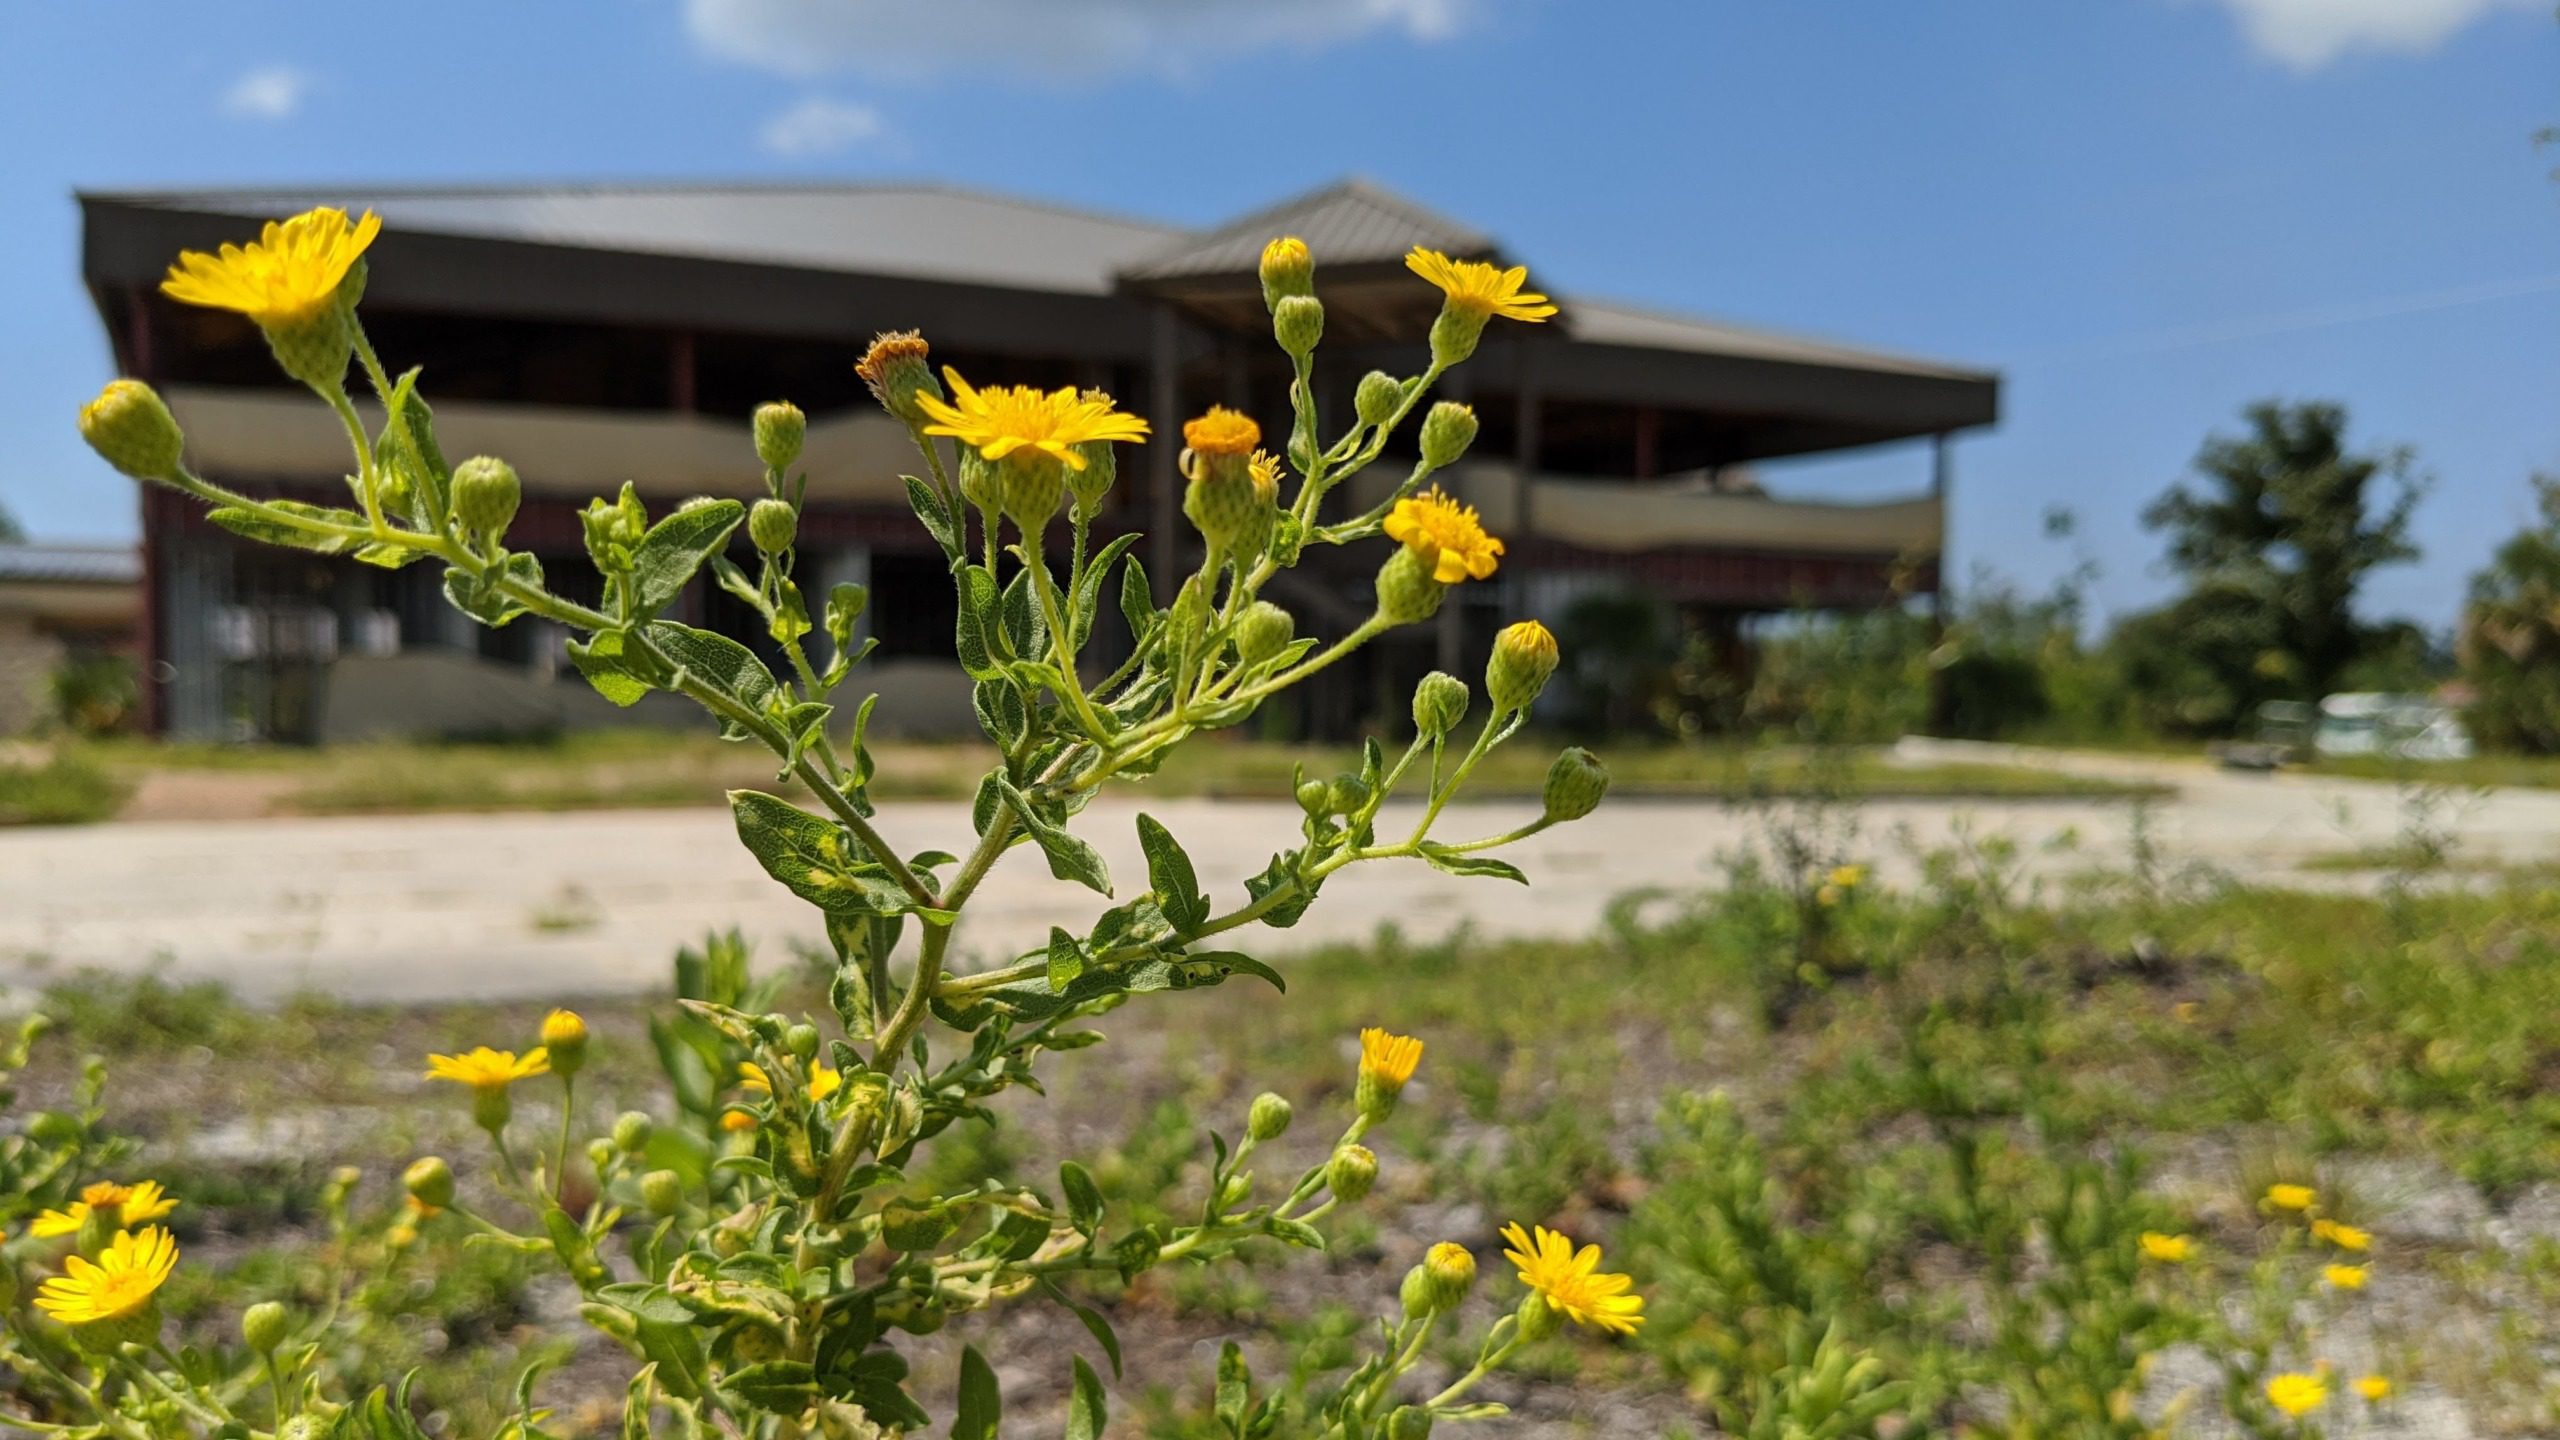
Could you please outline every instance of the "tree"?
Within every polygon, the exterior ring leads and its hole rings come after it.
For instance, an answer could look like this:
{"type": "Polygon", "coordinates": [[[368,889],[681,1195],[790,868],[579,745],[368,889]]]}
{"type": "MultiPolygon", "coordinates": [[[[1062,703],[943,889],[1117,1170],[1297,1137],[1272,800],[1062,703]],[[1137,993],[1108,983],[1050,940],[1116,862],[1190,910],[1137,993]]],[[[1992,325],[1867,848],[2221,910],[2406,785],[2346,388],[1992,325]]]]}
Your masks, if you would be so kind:
{"type": "Polygon", "coordinates": [[[2473,582],[2458,641],[2462,670],[2476,693],[2465,718],[2474,736],[2484,746],[2547,753],[2560,750],[2560,477],[2538,476],[2534,481],[2540,519],[2503,543],[2473,582]]]}
{"type": "Polygon", "coordinates": [[[26,538],[22,527],[5,505],[0,505],[0,543],[20,543],[26,538]]]}
{"type": "Polygon", "coordinates": [[[2269,401],[2248,407],[2245,435],[2210,437],[2198,454],[2191,480],[2177,484],[2144,512],[2145,526],[2168,534],[2170,563],[2186,580],[2187,592],[2168,606],[2129,623],[2122,633],[2136,660],[2182,690],[2152,699],[2183,717],[2176,728],[2229,729],[2265,698],[2316,698],[2329,693],[2378,638],[2353,612],[2356,593],[2370,571],[2417,557],[2408,537],[2410,515],[2422,492],[2405,449],[2363,455],[2347,450],[2345,408],[2328,402],[2293,405],[2269,401]]]}

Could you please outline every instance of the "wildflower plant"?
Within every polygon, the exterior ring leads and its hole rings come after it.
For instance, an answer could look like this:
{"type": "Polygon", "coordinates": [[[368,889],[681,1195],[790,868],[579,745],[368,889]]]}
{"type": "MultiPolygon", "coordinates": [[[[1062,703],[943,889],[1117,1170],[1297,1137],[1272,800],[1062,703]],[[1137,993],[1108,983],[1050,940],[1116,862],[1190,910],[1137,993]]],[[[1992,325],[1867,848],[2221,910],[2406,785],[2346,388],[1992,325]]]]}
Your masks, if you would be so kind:
{"type": "MultiPolygon", "coordinates": [[[[585,551],[602,583],[592,604],[552,589],[537,557],[507,544],[523,486],[503,458],[445,459],[416,370],[395,376],[373,349],[358,312],[376,220],[322,209],[270,226],[256,244],[181,257],[164,289],[176,300],[237,310],[261,326],[280,364],[336,414],[352,447],[347,506],[250,497],[192,473],[176,420],[147,385],[118,380],[81,413],[83,435],[120,470],[202,500],[213,523],[253,540],[393,569],[433,561],[452,605],[492,628],[530,616],[568,628],[577,671],[617,706],[666,690],[698,702],[732,741],[763,746],[794,793],[734,791],[737,836],[770,876],[814,908],[833,953],[826,1016],[787,1015],[747,981],[733,940],[679,962],[680,1011],[651,1032],[675,1096],[580,1144],[573,1096],[587,1028],[563,1011],[517,1045],[432,1057],[426,1075],[464,1089],[493,1157],[464,1180],[439,1156],[411,1167],[402,1229],[457,1225],[519,1253],[544,1255],[578,1287],[583,1317],[633,1357],[622,1434],[867,1437],[942,1428],[965,1440],[996,1435],[1002,1408],[990,1365],[965,1349],[956,1396],[919,1395],[893,1340],[1008,1301],[1064,1306],[1120,1368],[1109,1322],[1063,1288],[1074,1276],[1216,1262],[1255,1242],[1324,1249],[1327,1217],[1368,1197],[1385,1162],[1373,1148],[1424,1055],[1420,1039],[1365,1033],[1348,1116],[1324,1161],[1275,1180],[1251,1163],[1292,1124],[1287,1100],[1258,1099],[1176,1221],[1114,1216],[1086,1166],[938,1191],[920,1180],[933,1138],[1036,1077],[1043,1056],[1100,1042],[1089,1021],[1133,997],[1283,977],[1227,938],[1251,925],[1290,926],[1347,866],[1407,858],[1462,876],[1526,879],[1492,851],[1597,806],[1608,776],[1587,750],[1559,756],[1540,818],[1502,834],[1443,838],[1445,809],[1489,751],[1515,737],[1559,659],[1553,634],[1525,620],[1496,639],[1471,735],[1469,687],[1444,673],[1423,681],[1400,754],[1371,739],[1355,772],[1299,779],[1304,822],[1232,901],[1214,898],[1175,835],[1142,813],[1143,885],[1114,875],[1076,822],[1105,785],[1141,781],[1190,738],[1226,727],[1497,569],[1503,549],[1473,510],[1428,485],[1475,437],[1466,406],[1424,400],[1494,320],[1535,323],[1555,313],[1522,274],[1417,250],[1409,265],[1446,296],[1421,374],[1364,378],[1350,420],[1328,439],[1311,369],[1324,324],[1307,246],[1275,239],[1259,267],[1276,339],[1294,367],[1290,428],[1269,449],[1251,417],[1216,408],[1182,426],[1183,505],[1203,555],[1162,606],[1127,534],[1092,543],[1123,445],[1176,443],[1099,391],[1045,390],[933,368],[924,336],[881,335],[856,371],[923,460],[904,487],[956,590],[955,652],[998,760],[978,785],[965,854],[894,840],[872,802],[859,585],[806,593],[794,565],[805,492],[802,412],[777,401],[752,415],[759,499],[696,499],[655,514],[631,485],[579,512],[585,551]],[[954,927],[1015,849],[1098,895],[1097,909],[1006,964],[960,967],[954,927]],[[1383,542],[1370,616],[1337,637],[1305,636],[1268,587],[1314,549],[1383,542]],[[782,663],[667,613],[699,575],[751,606],[782,663]],[[1339,515],[1326,501],[1420,412],[1416,463],[1376,505],[1339,515]],[[528,1087],[558,1087],[559,1133],[527,1135],[514,1101],[528,1087]],[[1102,607],[1115,604],[1131,642],[1115,664],[1095,658],[1102,607]],[[352,364],[382,410],[370,427],[345,384],[352,364]],[[1381,807],[1401,793],[1419,817],[1387,831],[1381,807]]],[[[182,1258],[123,1196],[91,1201],[70,1254],[45,1256],[44,1320],[13,1312],[12,1332],[52,1349],[71,1395],[60,1433],[413,1437],[397,1393],[294,1363],[263,1405],[243,1375],[163,1350],[148,1296],[182,1258]]],[[[1358,1440],[1499,1412],[1467,1392],[1566,1319],[1614,1336],[1638,1329],[1643,1300],[1586,1245],[1508,1230],[1523,1300],[1482,1338],[1475,1368],[1427,1397],[1405,1378],[1476,1278],[1471,1250],[1434,1247],[1379,1325],[1378,1352],[1314,1407],[1318,1432],[1358,1440]]],[[[1218,1422],[1234,1437],[1274,1434],[1286,1407],[1261,1398],[1232,1348],[1216,1377],[1218,1422]]],[[[252,1373],[309,1350],[326,1317],[259,1315],[252,1373]]],[[[1076,1355],[1068,1434],[1099,1435],[1107,1403],[1097,1369],[1076,1355]]],[[[512,1436],[545,1434],[528,1386],[512,1436]]]]}

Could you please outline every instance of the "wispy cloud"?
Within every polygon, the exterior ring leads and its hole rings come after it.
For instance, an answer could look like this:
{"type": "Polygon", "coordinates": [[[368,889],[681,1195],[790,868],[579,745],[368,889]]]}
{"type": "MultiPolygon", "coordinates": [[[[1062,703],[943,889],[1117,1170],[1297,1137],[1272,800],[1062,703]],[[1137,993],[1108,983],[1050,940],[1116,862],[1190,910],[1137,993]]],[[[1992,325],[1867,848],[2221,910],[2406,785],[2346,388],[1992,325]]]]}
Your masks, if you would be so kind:
{"type": "Polygon", "coordinates": [[[687,25],[697,45],[721,58],[801,78],[848,70],[893,77],[935,72],[959,65],[996,66],[1058,78],[1098,77],[1131,72],[1186,73],[1204,62],[1276,47],[1312,49],[1377,33],[1399,33],[1416,41],[1438,41],[1460,33],[1489,0],[932,0],[685,0],[687,25]]]}
{"type": "Polygon", "coordinates": [[[2307,73],[2357,50],[2418,55],[2434,48],[2459,30],[2496,12],[2529,7],[2538,0],[2222,0],[2255,48],[2290,68],[2307,73]]]}
{"type": "Polygon", "coordinates": [[[311,76],[291,64],[278,63],[255,68],[236,78],[219,100],[222,112],[233,117],[266,121],[282,121],[297,113],[310,88],[311,76]]]}
{"type": "Polygon", "coordinates": [[[765,150],[785,157],[804,158],[834,154],[882,137],[887,131],[881,115],[870,106],[812,95],[769,118],[759,132],[759,142],[765,150]]]}

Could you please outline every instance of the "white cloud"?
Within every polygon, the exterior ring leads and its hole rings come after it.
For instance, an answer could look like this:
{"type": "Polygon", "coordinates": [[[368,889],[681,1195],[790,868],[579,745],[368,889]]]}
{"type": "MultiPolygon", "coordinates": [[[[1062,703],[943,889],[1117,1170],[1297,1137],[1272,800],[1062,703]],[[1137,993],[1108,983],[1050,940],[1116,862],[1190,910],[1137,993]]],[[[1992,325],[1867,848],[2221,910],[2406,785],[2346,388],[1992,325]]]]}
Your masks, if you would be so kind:
{"type": "Polygon", "coordinates": [[[722,58],[801,78],[852,68],[876,76],[897,76],[984,65],[1070,78],[1139,71],[1180,74],[1208,61],[1278,46],[1308,49],[1384,31],[1423,41],[1443,40],[1463,29],[1483,0],[685,0],[687,25],[697,45],[722,58]]]}
{"type": "Polygon", "coordinates": [[[256,68],[240,76],[222,95],[220,107],[224,113],[234,117],[270,121],[289,119],[298,110],[310,87],[312,77],[292,65],[279,63],[256,68]]]}
{"type": "Polygon", "coordinates": [[[2351,51],[2366,50],[2413,54],[2429,51],[2457,31],[2491,13],[2532,4],[2536,0],[2224,0],[2255,48],[2299,72],[2317,69],[2351,51]]]}
{"type": "Polygon", "coordinates": [[[837,153],[858,144],[882,137],[886,125],[877,111],[868,106],[811,96],[772,116],[761,129],[758,140],[766,150],[786,157],[809,157],[837,153]]]}

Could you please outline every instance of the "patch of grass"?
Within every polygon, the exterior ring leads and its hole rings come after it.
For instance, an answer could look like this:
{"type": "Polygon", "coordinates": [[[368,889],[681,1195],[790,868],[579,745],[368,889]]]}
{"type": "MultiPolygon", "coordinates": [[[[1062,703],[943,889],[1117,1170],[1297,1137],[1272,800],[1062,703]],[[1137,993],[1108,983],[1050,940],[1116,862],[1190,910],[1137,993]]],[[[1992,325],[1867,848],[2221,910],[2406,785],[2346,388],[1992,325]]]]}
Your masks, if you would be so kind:
{"type": "Polygon", "coordinates": [[[120,808],[130,788],[127,782],[83,754],[66,749],[39,760],[0,760],[0,826],[72,824],[107,820],[120,808]]]}

